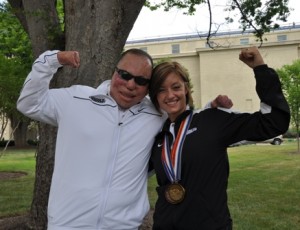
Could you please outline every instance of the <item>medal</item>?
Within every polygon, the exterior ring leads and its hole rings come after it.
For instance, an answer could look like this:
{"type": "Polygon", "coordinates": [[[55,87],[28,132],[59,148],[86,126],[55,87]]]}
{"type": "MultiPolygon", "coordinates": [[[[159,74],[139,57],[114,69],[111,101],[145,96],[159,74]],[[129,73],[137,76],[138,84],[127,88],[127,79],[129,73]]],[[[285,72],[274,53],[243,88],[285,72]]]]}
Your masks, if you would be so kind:
{"type": "Polygon", "coordinates": [[[171,183],[171,184],[167,185],[165,192],[165,197],[168,202],[172,204],[177,204],[183,201],[185,194],[185,189],[178,182],[181,178],[181,157],[182,149],[185,138],[187,132],[192,119],[193,113],[190,113],[186,118],[180,125],[178,132],[173,145],[172,149],[170,149],[169,140],[167,135],[165,135],[162,150],[162,162],[166,175],[171,183]]]}
{"type": "Polygon", "coordinates": [[[173,183],[173,184],[168,185],[165,191],[165,197],[168,202],[172,204],[177,204],[181,202],[184,198],[185,194],[185,190],[181,185],[177,183],[173,183]]]}

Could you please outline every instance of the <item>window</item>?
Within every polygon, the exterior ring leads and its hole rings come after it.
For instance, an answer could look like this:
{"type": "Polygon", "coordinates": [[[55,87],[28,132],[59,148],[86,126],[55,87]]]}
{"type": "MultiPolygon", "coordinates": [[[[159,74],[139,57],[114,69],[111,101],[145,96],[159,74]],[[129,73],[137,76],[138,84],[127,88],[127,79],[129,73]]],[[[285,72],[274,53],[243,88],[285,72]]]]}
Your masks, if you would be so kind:
{"type": "Polygon", "coordinates": [[[249,43],[249,38],[244,38],[240,39],[240,45],[248,45],[249,43]]]}
{"type": "Polygon", "coordinates": [[[286,41],[287,39],[287,35],[277,35],[277,41],[281,42],[282,41],[286,41]]]}
{"type": "Polygon", "coordinates": [[[180,53],[180,45],[178,44],[173,44],[172,47],[172,54],[180,53]]]}

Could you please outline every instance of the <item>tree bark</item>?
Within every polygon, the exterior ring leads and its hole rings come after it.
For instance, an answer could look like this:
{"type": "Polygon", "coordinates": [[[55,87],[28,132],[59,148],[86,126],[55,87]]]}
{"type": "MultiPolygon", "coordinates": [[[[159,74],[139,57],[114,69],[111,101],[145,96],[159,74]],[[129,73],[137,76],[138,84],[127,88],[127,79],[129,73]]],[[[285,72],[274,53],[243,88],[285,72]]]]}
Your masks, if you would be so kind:
{"type": "Polygon", "coordinates": [[[91,1],[71,0],[65,2],[66,50],[76,50],[80,52],[81,62],[80,68],[76,70],[69,68],[65,70],[64,76],[74,76],[69,81],[74,84],[81,84],[93,86],[98,86],[99,83],[110,78],[114,70],[115,65],[124,47],[127,38],[142,8],[145,1],[138,0],[125,1],[127,0],[111,0],[91,1]]]}
{"type": "Polygon", "coordinates": [[[13,115],[11,117],[10,115],[11,127],[13,131],[13,134],[15,146],[17,148],[25,148],[29,146],[27,142],[27,128],[30,122],[29,119],[23,120],[21,120],[13,115]]]}
{"type": "Polygon", "coordinates": [[[48,200],[51,183],[52,176],[54,165],[54,158],[56,137],[57,129],[51,125],[41,124],[39,129],[40,133],[40,140],[37,151],[36,162],[36,175],[34,187],[33,198],[30,213],[30,227],[33,229],[47,229],[47,212],[48,200]]]}

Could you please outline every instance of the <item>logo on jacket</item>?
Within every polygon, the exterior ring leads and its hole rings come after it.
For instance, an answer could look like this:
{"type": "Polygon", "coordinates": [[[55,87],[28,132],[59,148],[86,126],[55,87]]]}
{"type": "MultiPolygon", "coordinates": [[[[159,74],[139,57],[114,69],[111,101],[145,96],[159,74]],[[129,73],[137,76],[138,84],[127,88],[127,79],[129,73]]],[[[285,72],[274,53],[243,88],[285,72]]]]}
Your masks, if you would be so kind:
{"type": "Polygon", "coordinates": [[[186,134],[187,135],[192,133],[196,131],[197,131],[197,127],[191,129],[189,129],[186,134]]]}
{"type": "Polygon", "coordinates": [[[90,99],[95,102],[100,103],[105,103],[105,98],[95,97],[96,96],[91,96],[90,99]]]}

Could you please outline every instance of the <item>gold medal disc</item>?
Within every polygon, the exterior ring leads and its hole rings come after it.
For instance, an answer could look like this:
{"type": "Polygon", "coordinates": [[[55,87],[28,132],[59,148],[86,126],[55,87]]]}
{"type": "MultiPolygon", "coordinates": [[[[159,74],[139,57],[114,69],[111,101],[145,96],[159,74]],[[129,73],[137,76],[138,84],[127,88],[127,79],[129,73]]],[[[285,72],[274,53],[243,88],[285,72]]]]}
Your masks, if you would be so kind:
{"type": "Polygon", "coordinates": [[[168,185],[165,191],[165,197],[168,202],[172,204],[177,204],[181,202],[184,198],[185,194],[185,190],[182,185],[181,185],[177,183],[173,183],[173,184],[168,185]]]}

